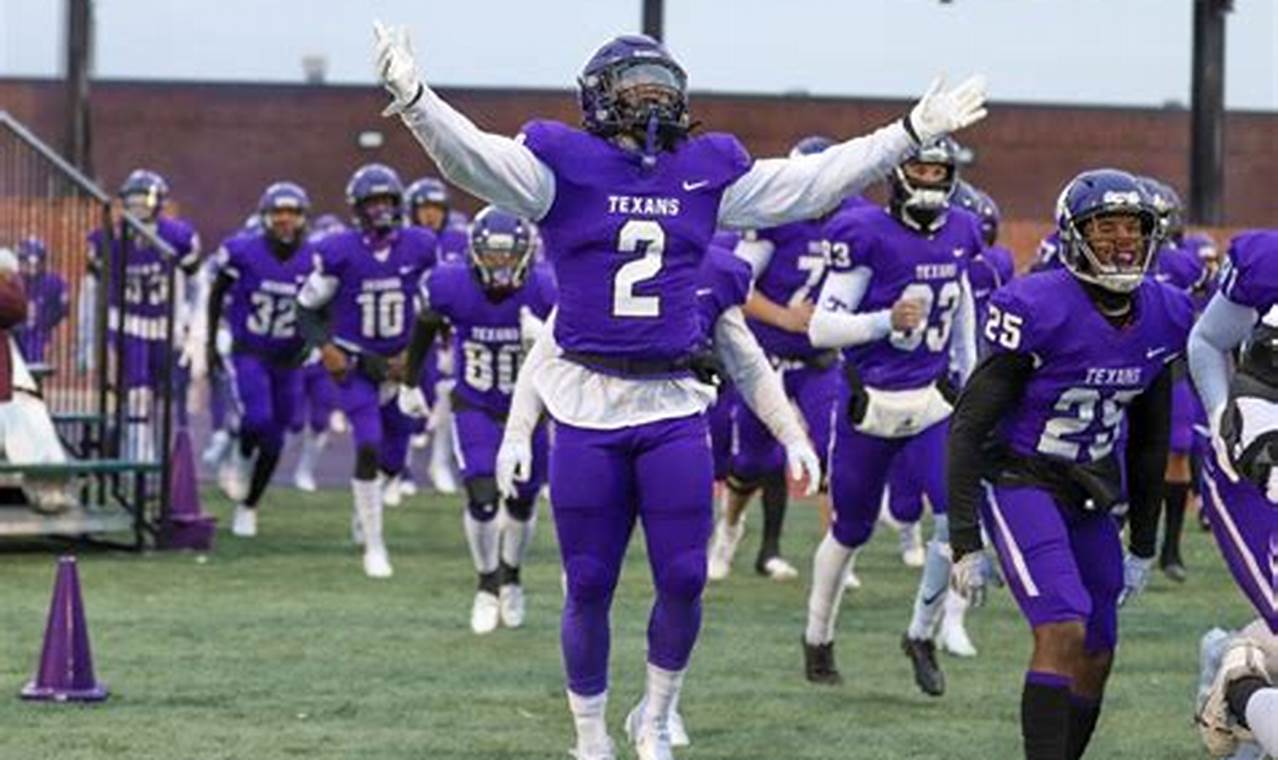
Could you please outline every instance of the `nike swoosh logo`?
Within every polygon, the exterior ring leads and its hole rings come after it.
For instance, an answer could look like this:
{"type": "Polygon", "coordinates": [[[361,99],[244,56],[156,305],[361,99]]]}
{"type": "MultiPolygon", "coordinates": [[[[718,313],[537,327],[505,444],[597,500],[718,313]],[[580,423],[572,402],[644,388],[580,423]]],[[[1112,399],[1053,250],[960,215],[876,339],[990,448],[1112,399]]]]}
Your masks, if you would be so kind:
{"type": "Polygon", "coordinates": [[[1147,350],[1145,355],[1147,359],[1152,359],[1163,353],[1167,350],[1166,347],[1158,347],[1147,350]]]}
{"type": "Polygon", "coordinates": [[[955,258],[960,258],[966,255],[966,249],[960,247],[953,249],[952,253],[955,258]]]}
{"type": "Polygon", "coordinates": [[[947,593],[948,587],[946,587],[930,597],[925,597],[923,601],[924,606],[930,606],[938,601],[947,593]]]}
{"type": "Polygon", "coordinates": [[[399,267],[399,273],[402,275],[410,273],[412,270],[412,266],[399,267]]]}
{"type": "Polygon", "coordinates": [[[712,288],[700,288],[695,291],[695,296],[701,296],[708,295],[712,294],[713,290],[712,288]]]}
{"type": "Polygon", "coordinates": [[[693,182],[683,181],[682,187],[685,192],[690,192],[706,186],[709,184],[709,180],[704,180],[693,182]]]}

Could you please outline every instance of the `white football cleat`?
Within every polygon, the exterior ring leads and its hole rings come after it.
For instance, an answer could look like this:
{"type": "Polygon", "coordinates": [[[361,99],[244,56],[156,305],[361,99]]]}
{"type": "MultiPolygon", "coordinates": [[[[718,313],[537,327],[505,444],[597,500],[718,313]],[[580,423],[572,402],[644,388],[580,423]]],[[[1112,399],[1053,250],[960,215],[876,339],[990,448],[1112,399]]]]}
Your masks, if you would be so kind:
{"type": "Polygon", "coordinates": [[[382,501],[384,507],[395,508],[402,504],[401,479],[397,473],[396,475],[385,478],[382,487],[382,501]]]}
{"type": "Polygon", "coordinates": [[[672,739],[668,725],[658,725],[656,721],[643,720],[644,701],[643,700],[630,711],[626,719],[625,730],[628,738],[634,746],[638,760],[675,760],[672,751],[672,739]]]}
{"type": "Polygon", "coordinates": [[[686,727],[681,715],[677,710],[673,710],[670,715],[668,723],[668,729],[670,737],[670,743],[672,747],[686,747],[691,745],[690,738],[686,730],[686,727]]]}
{"type": "Polygon", "coordinates": [[[854,552],[849,559],[846,577],[844,581],[845,589],[852,590],[856,590],[862,588],[862,582],[855,570],[855,565],[857,556],[854,552]]]}
{"type": "MultiPolygon", "coordinates": [[[[1212,757],[1229,757],[1241,743],[1254,741],[1254,735],[1237,720],[1229,706],[1226,694],[1229,684],[1243,677],[1253,676],[1269,682],[1265,651],[1255,642],[1243,635],[1235,635],[1227,641],[1213,682],[1205,694],[1200,694],[1195,719],[1198,724],[1201,738],[1212,757]]],[[[1206,655],[1209,642],[1206,635],[1200,647],[1201,655],[1206,655]]]]}
{"type": "Polygon", "coordinates": [[[437,458],[433,457],[429,470],[429,475],[435,490],[444,495],[455,495],[459,489],[458,482],[446,460],[442,461],[433,461],[437,458]]]}
{"type": "Polygon", "coordinates": [[[500,618],[500,602],[497,595],[482,590],[477,592],[473,602],[470,623],[472,631],[479,636],[491,633],[497,629],[500,618]]]}
{"type": "Polygon", "coordinates": [[[900,548],[902,561],[908,568],[922,568],[926,560],[926,554],[922,540],[920,523],[916,522],[910,525],[902,527],[900,534],[900,548]]]}
{"type": "Polygon", "coordinates": [[[944,617],[935,641],[940,650],[959,657],[969,658],[976,657],[978,653],[962,623],[953,620],[949,617],[944,617]]]}
{"type": "Polygon", "coordinates": [[[517,628],[522,626],[525,619],[526,605],[525,594],[522,585],[511,583],[501,586],[499,595],[500,613],[501,624],[508,628],[517,628]]]}
{"type": "Polygon", "coordinates": [[[257,536],[257,510],[238,503],[235,508],[231,530],[232,534],[238,537],[249,538],[257,536]]]}
{"type": "Polygon", "coordinates": [[[412,478],[400,476],[399,491],[401,497],[408,498],[418,495],[419,489],[416,483],[412,478]]]}
{"type": "Polygon", "coordinates": [[[791,564],[783,558],[779,556],[775,556],[768,559],[764,564],[763,570],[765,575],[775,581],[785,582],[796,579],[799,575],[798,570],[791,564]]]}
{"type": "Polygon", "coordinates": [[[712,541],[708,554],[707,576],[710,581],[718,581],[726,579],[731,571],[731,565],[737,549],[745,531],[744,520],[740,520],[735,526],[729,524],[725,518],[720,518],[716,523],[712,541]]]}
{"type": "Polygon", "coordinates": [[[370,578],[383,579],[392,577],[393,569],[389,561],[388,552],[384,546],[366,546],[363,555],[363,568],[366,576],[370,578]]]}
{"type": "Polygon", "coordinates": [[[579,742],[575,748],[569,750],[569,755],[578,760],[616,760],[615,748],[611,739],[606,739],[603,744],[593,745],[589,745],[579,742]]]}
{"type": "Polygon", "coordinates": [[[300,466],[294,475],[294,485],[296,489],[305,492],[312,493],[318,490],[314,475],[310,470],[303,470],[300,466]]]}
{"type": "Polygon", "coordinates": [[[221,463],[228,452],[233,438],[228,431],[219,429],[213,433],[206,447],[201,454],[201,458],[204,464],[209,467],[214,467],[221,463]]]}

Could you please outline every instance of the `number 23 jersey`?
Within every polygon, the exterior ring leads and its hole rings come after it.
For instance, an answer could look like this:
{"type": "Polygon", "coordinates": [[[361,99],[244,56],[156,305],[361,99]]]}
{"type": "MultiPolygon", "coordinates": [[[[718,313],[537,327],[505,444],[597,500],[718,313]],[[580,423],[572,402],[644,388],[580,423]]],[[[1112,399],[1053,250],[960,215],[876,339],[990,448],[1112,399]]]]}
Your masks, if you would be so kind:
{"type": "Polygon", "coordinates": [[[991,294],[987,314],[979,321],[991,352],[1016,352],[1032,356],[1035,365],[1019,402],[1004,414],[1001,436],[1014,453],[1026,456],[1040,455],[1073,462],[1091,462],[1106,457],[1127,439],[1126,411],[1129,403],[1151,385],[1167,364],[1183,353],[1194,314],[1189,296],[1171,286],[1147,277],[1133,294],[1134,317],[1125,327],[1115,327],[1100,314],[1078,280],[1064,268],[1037,272],[1014,281],[991,294]]]}
{"type": "Polygon", "coordinates": [[[448,261],[432,270],[422,287],[424,306],[443,317],[452,325],[451,344],[459,376],[454,393],[465,403],[503,416],[508,412],[512,394],[523,355],[520,312],[526,306],[539,320],[547,318],[555,302],[555,285],[549,269],[533,265],[524,284],[510,295],[498,301],[491,300],[478,282],[469,264],[448,261]]]}
{"type": "Polygon", "coordinates": [[[555,201],[539,223],[560,292],[560,303],[555,325],[555,341],[566,351],[648,360],[673,360],[692,352],[700,335],[696,297],[698,268],[715,231],[723,191],[750,168],[750,157],[735,138],[720,133],[687,138],[672,151],[659,152],[654,167],[644,168],[637,153],[620,148],[606,139],[554,122],[535,121],[526,125],[520,139],[555,174],[555,201]]]}

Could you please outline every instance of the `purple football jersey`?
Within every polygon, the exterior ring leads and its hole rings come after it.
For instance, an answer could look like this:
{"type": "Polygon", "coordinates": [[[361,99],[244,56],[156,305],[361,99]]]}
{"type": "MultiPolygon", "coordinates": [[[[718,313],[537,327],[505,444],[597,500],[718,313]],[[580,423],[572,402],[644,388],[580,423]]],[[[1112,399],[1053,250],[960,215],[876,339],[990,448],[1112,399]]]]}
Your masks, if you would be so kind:
{"type": "Polygon", "coordinates": [[[226,240],[215,256],[214,264],[218,272],[232,278],[233,283],[226,295],[225,320],[231,332],[237,351],[245,351],[285,361],[295,358],[302,347],[303,341],[296,328],[296,299],[302,285],[313,266],[315,250],[309,243],[303,243],[289,258],[282,260],[274,254],[265,233],[239,234],[226,240]]]}
{"type": "Polygon", "coordinates": [[[743,305],[750,292],[752,272],[749,263],[734,255],[732,249],[711,245],[707,250],[699,271],[699,283],[696,291],[699,314],[705,339],[713,340],[714,326],[723,312],[732,307],[743,305]]]}
{"type": "Polygon", "coordinates": [[[1220,274],[1220,288],[1223,295],[1235,303],[1253,308],[1263,315],[1278,301],[1278,230],[1255,230],[1242,233],[1233,239],[1220,274]]]}
{"type": "Polygon", "coordinates": [[[933,235],[923,235],[906,227],[883,208],[865,206],[835,215],[824,229],[830,244],[830,267],[833,272],[845,272],[865,267],[871,271],[870,283],[856,310],[863,313],[889,309],[902,297],[921,301],[926,318],[918,328],[907,332],[894,331],[885,339],[846,348],[845,357],[856,368],[863,383],[873,388],[896,390],[919,388],[939,379],[947,372],[952,329],[962,298],[961,280],[970,265],[970,260],[983,246],[977,219],[972,214],[951,212],[942,226],[933,235]]]}
{"type": "Polygon", "coordinates": [[[40,272],[22,277],[28,301],[28,319],[13,331],[23,356],[30,363],[43,363],[54,330],[67,315],[69,308],[69,295],[65,280],[58,274],[51,272],[40,272]]]}
{"type": "Polygon", "coordinates": [[[454,392],[463,403],[503,416],[508,412],[512,394],[523,355],[523,346],[520,325],[520,310],[525,307],[542,320],[548,316],[556,300],[554,281],[545,267],[533,267],[523,285],[512,294],[500,300],[493,301],[481,286],[471,266],[458,262],[444,262],[430,271],[423,287],[426,306],[446,319],[452,327],[452,350],[459,377],[454,392]]]}
{"type": "MultiPolygon", "coordinates": [[[[129,319],[125,321],[125,333],[149,339],[163,338],[164,320],[169,311],[168,275],[173,264],[186,268],[194,266],[199,255],[198,237],[191,226],[183,220],[161,217],[156,222],[155,233],[176,251],[177,262],[166,261],[159,250],[132,235],[124,271],[123,307],[129,319]]],[[[96,230],[89,235],[91,267],[100,269],[103,265],[100,259],[102,254],[103,230],[96,230]]],[[[112,239],[110,249],[104,252],[115,272],[119,274],[122,246],[120,234],[117,230],[112,239]]],[[[119,323],[118,311],[122,305],[120,291],[112,287],[107,299],[113,314],[109,323],[114,327],[119,323]]]]}
{"type": "Polygon", "coordinates": [[[567,351],[652,360],[671,360],[687,355],[700,337],[695,295],[698,267],[713,236],[723,191],[750,168],[750,157],[731,135],[714,134],[692,137],[656,157],[656,165],[645,169],[638,154],[622,149],[606,139],[558,123],[539,121],[527,124],[522,135],[526,145],[555,173],[555,202],[539,224],[562,297],[554,332],[559,345],[567,351]]]}
{"type": "Polygon", "coordinates": [[[1041,241],[1036,252],[1034,261],[1031,266],[1031,271],[1039,271],[1064,268],[1059,230],[1054,230],[1041,241]]]}
{"type": "Polygon", "coordinates": [[[436,234],[438,246],[437,256],[438,262],[468,262],[469,239],[467,228],[463,226],[446,225],[436,234]]]}
{"type": "Polygon", "coordinates": [[[358,230],[348,230],[323,239],[318,245],[317,267],[323,274],[337,278],[338,288],[328,306],[329,320],[334,342],[348,350],[391,356],[403,351],[407,344],[415,316],[420,287],[426,272],[436,261],[436,238],[428,229],[415,227],[395,230],[387,239],[377,240],[358,230]]]}
{"type": "Polygon", "coordinates": [[[1024,456],[1039,455],[1076,462],[1100,460],[1126,440],[1126,408],[1155,380],[1166,364],[1183,353],[1194,314],[1187,294],[1147,277],[1134,294],[1134,322],[1120,328],[1107,321],[1092,303],[1078,280],[1064,268],[1021,277],[993,293],[982,324],[986,340],[994,352],[1017,352],[1032,355],[1036,364],[1020,400],[1004,414],[1001,436],[1013,451],[1024,456]]]}
{"type": "Polygon", "coordinates": [[[1177,246],[1169,242],[1159,249],[1154,270],[1155,278],[1190,294],[1201,286],[1207,274],[1205,265],[1195,250],[1181,246],[1177,246]]]}
{"type": "MultiPolygon", "coordinates": [[[[796,222],[758,231],[755,237],[773,244],[773,251],[768,263],[755,280],[754,286],[759,293],[780,306],[794,306],[803,301],[815,301],[824,282],[828,260],[823,230],[826,218],[796,222]]],[[[805,333],[795,333],[751,318],[748,323],[757,340],[767,353],[775,357],[791,359],[806,359],[822,352],[813,346],[805,333]]],[[[858,195],[845,200],[834,214],[874,205],[858,195]]]]}

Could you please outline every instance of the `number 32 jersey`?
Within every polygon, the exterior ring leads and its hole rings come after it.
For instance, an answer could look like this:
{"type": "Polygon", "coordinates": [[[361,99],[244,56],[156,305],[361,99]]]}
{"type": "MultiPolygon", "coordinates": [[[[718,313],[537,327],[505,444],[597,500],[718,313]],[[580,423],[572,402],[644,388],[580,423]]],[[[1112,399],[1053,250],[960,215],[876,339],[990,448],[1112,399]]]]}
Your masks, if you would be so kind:
{"type": "Polygon", "coordinates": [[[1173,287],[1146,277],[1133,296],[1134,320],[1120,329],[1101,316],[1077,279],[1065,269],[1051,269],[1020,278],[994,292],[982,323],[985,339],[993,352],[1014,352],[1032,355],[1035,364],[1021,400],[1004,414],[1001,437],[1015,453],[1026,456],[1042,455],[1071,462],[1088,462],[1102,459],[1126,442],[1126,407],[1158,377],[1164,366],[1183,353],[1194,316],[1190,297],[1173,287]]]}
{"type": "Polygon", "coordinates": [[[931,236],[910,229],[881,207],[862,206],[833,216],[824,230],[829,244],[830,272],[848,272],[867,268],[872,276],[859,304],[842,306],[862,313],[889,310],[901,297],[921,302],[924,322],[912,331],[892,331],[886,339],[849,347],[844,352],[866,386],[886,390],[918,389],[942,378],[949,368],[951,338],[964,294],[962,284],[971,259],[983,246],[976,217],[955,208],[950,211],[944,224],[931,236]]]}
{"type": "Polygon", "coordinates": [[[653,167],[643,167],[640,156],[599,137],[555,122],[536,121],[526,125],[520,139],[555,175],[554,204],[539,222],[560,291],[560,304],[555,326],[555,340],[566,351],[648,360],[674,360],[693,351],[700,334],[696,294],[699,266],[713,235],[724,190],[749,169],[751,160],[736,138],[720,133],[687,138],[675,150],[659,152],[653,167]]]}
{"type": "Polygon", "coordinates": [[[328,305],[333,341],[346,350],[392,356],[406,349],[416,312],[417,299],[425,273],[436,263],[436,240],[434,234],[424,228],[410,227],[396,230],[387,240],[376,242],[359,230],[349,230],[326,237],[318,243],[317,269],[323,276],[337,279],[337,289],[328,305]]]}
{"type": "Polygon", "coordinates": [[[294,358],[301,349],[303,341],[297,330],[295,306],[298,293],[313,264],[314,248],[303,242],[289,258],[282,260],[274,254],[265,235],[261,233],[250,233],[235,236],[225,241],[213,257],[217,273],[232,278],[233,284],[227,292],[225,318],[237,349],[285,361],[294,358]]]}
{"type": "Polygon", "coordinates": [[[447,262],[431,270],[423,286],[424,307],[444,317],[452,326],[452,348],[459,378],[454,392],[462,402],[500,416],[507,415],[523,352],[519,312],[526,306],[539,320],[547,318],[555,302],[555,285],[549,270],[542,266],[532,266],[526,281],[517,291],[498,301],[491,300],[478,282],[470,266],[461,262],[447,262]]]}

